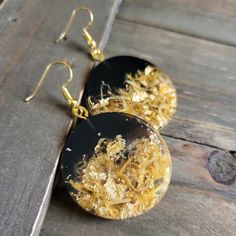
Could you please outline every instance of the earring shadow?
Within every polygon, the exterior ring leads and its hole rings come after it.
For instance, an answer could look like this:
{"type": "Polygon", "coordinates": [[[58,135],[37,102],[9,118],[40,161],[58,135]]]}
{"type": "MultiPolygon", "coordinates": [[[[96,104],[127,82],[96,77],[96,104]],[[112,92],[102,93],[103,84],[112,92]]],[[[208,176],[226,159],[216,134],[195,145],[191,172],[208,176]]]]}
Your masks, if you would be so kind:
{"type": "Polygon", "coordinates": [[[84,54],[90,59],[91,59],[90,56],[89,52],[88,54],[88,49],[83,46],[79,44],[78,43],[78,42],[71,40],[66,40],[68,39],[64,40],[67,41],[61,44],[66,44],[63,46],[69,48],[67,49],[75,50],[84,54]]]}

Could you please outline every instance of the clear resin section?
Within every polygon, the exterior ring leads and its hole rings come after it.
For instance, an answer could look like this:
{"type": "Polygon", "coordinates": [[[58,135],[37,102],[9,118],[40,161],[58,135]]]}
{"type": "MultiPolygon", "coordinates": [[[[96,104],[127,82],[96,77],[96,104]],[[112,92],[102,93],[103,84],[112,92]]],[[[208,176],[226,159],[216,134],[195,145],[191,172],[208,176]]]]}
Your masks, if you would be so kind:
{"type": "Polygon", "coordinates": [[[78,162],[75,166],[76,175],[74,179],[68,181],[71,186],[75,191],[70,193],[79,205],[87,211],[93,214],[104,218],[113,219],[123,219],[140,215],[146,212],[158,203],[167,190],[171,175],[171,159],[168,150],[164,141],[157,133],[150,131],[149,135],[132,140],[125,140],[121,134],[112,139],[104,138],[99,139],[94,149],[93,155],[89,157],[84,156],[82,161],[78,162]]]}
{"type": "Polygon", "coordinates": [[[134,115],[140,117],[150,124],[156,129],[158,129],[166,125],[176,111],[177,98],[175,89],[169,78],[161,70],[148,65],[144,71],[137,71],[135,75],[127,74],[125,79],[123,88],[119,88],[114,93],[114,89],[111,89],[110,84],[102,83],[100,89],[100,93],[97,97],[89,96],[88,99],[88,105],[90,110],[93,115],[105,112],[122,112],[134,115]]]}

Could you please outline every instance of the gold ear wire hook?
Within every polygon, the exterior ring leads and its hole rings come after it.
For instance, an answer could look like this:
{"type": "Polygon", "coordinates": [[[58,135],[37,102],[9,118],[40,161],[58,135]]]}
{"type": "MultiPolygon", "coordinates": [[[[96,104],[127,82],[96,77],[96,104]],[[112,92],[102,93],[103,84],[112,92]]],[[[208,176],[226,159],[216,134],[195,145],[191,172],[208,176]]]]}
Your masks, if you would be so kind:
{"type": "Polygon", "coordinates": [[[70,29],[75,17],[76,13],[83,10],[88,12],[90,17],[90,21],[88,23],[83,29],[83,36],[85,40],[90,48],[90,52],[92,57],[95,61],[100,61],[100,62],[104,60],[104,56],[100,49],[97,48],[96,43],[92,38],[88,31],[89,27],[92,25],[93,21],[93,14],[91,10],[89,8],[85,7],[79,7],[75,9],[74,9],[71,14],[65,29],[58,37],[56,41],[56,43],[60,43],[61,41],[65,40],[68,33],[69,33],[70,29]]]}
{"type": "Polygon", "coordinates": [[[25,98],[25,102],[28,102],[35,97],[36,94],[41,87],[46,78],[46,76],[51,67],[57,64],[61,64],[65,66],[68,69],[69,73],[69,77],[66,82],[64,82],[62,86],[61,91],[64,97],[67,101],[70,107],[71,107],[72,115],[79,118],[86,119],[87,119],[88,115],[88,113],[87,109],[77,104],[79,103],[72,97],[67,88],[68,84],[72,81],[73,77],[73,72],[70,65],[67,62],[59,60],[57,60],[48,64],[41,77],[32,94],[29,96],[25,98]]]}

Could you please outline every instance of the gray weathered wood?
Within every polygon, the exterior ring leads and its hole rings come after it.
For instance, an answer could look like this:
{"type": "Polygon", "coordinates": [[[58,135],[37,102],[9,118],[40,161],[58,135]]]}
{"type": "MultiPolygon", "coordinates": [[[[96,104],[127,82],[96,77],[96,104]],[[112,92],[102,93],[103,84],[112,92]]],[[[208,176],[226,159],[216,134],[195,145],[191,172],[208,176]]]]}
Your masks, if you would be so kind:
{"type": "Polygon", "coordinates": [[[234,91],[236,86],[236,66],[236,49],[232,47],[190,37],[184,35],[121,20],[116,20],[111,37],[105,51],[108,56],[127,54],[145,58],[162,68],[173,80],[173,82],[177,89],[178,101],[178,108],[173,120],[162,131],[163,134],[191,141],[210,145],[225,149],[236,150],[236,108],[235,106],[236,96],[234,91]]]}
{"type": "Polygon", "coordinates": [[[81,35],[82,27],[86,24],[88,17],[82,13],[75,22],[69,38],[63,45],[55,45],[53,41],[63,29],[72,10],[79,5],[86,5],[94,11],[95,22],[91,28],[91,33],[98,42],[104,46],[109,34],[107,23],[111,24],[115,13],[120,1],[111,0],[85,1],[73,0],[69,1],[63,0],[5,0],[0,7],[0,114],[0,177],[0,185],[1,189],[0,196],[0,235],[37,235],[46,212],[56,168],[62,145],[71,123],[71,116],[60,93],[60,86],[67,76],[62,67],[57,67],[49,76],[42,90],[30,104],[23,103],[23,98],[29,95],[47,64],[52,60],[60,58],[69,60],[73,64],[75,77],[71,91],[74,96],[78,95],[82,90],[85,77],[92,62],[90,58],[86,56],[87,47],[81,35]]]}
{"type": "Polygon", "coordinates": [[[119,13],[118,18],[124,19],[129,21],[133,21],[144,24],[165,29],[176,32],[181,32],[181,33],[214,41],[235,46],[236,44],[236,30],[235,32],[236,24],[236,2],[233,0],[215,0],[213,1],[197,0],[146,0],[125,0],[119,13]]]}
{"type": "Polygon", "coordinates": [[[236,124],[235,90],[236,82],[236,48],[200,39],[203,38],[231,45],[235,43],[234,31],[230,31],[230,24],[235,25],[235,18],[231,23],[224,17],[229,15],[233,18],[235,2],[231,1],[224,2],[224,7],[220,8],[221,1],[174,1],[141,1],[137,0],[133,1],[126,0],[122,6],[105,50],[106,57],[117,55],[127,54],[145,58],[156,64],[172,77],[178,93],[178,110],[172,121],[161,131],[168,144],[173,160],[173,175],[169,190],[158,206],[143,216],[122,221],[108,221],[90,215],[78,207],[70,198],[63,189],[58,187],[54,193],[41,233],[42,236],[52,235],[120,235],[125,236],[136,235],[140,236],[163,235],[220,235],[234,236],[236,231],[236,124]],[[168,29],[167,25],[156,24],[157,14],[166,16],[168,11],[176,14],[161,20],[161,22],[172,24],[170,31],[161,29],[159,27],[168,29]],[[190,25],[194,23],[196,18],[196,27],[190,30],[190,25]],[[209,26],[218,26],[220,22],[223,27],[214,29],[209,26]],[[197,38],[187,36],[183,34],[196,35],[197,38]],[[172,32],[179,30],[181,34],[172,32]],[[219,33],[226,32],[226,36],[219,33]],[[183,22],[185,18],[189,23],[183,22]]]}
{"type": "Polygon", "coordinates": [[[64,189],[58,189],[55,191],[40,236],[88,235],[111,235],[128,236],[133,235],[142,236],[165,235],[220,235],[229,235],[233,236],[236,229],[236,185],[223,185],[215,182],[206,168],[209,154],[217,149],[170,138],[166,138],[173,160],[173,172],[171,184],[166,195],[156,207],[147,213],[139,217],[121,221],[107,221],[90,215],[76,205],[67,194],[64,189]]]}

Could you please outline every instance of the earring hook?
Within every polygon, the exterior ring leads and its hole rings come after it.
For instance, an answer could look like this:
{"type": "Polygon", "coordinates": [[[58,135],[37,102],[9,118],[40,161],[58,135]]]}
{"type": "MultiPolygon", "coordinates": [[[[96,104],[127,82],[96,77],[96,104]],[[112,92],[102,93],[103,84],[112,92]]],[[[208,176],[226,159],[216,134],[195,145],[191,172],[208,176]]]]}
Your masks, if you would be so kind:
{"type": "Polygon", "coordinates": [[[75,9],[74,9],[71,14],[64,31],[60,34],[56,40],[56,42],[57,44],[65,40],[70,30],[76,14],[77,13],[80,11],[85,11],[89,13],[90,19],[86,26],[83,29],[83,36],[85,40],[90,48],[90,53],[92,57],[95,61],[100,61],[100,62],[104,60],[104,56],[100,49],[97,48],[96,43],[92,38],[92,37],[88,31],[89,27],[92,25],[93,21],[93,14],[91,10],[89,8],[85,7],[79,7],[75,9]]]}
{"type": "Polygon", "coordinates": [[[34,90],[32,94],[24,99],[26,103],[33,99],[38,91],[41,87],[46,78],[46,76],[53,65],[60,64],[65,66],[68,70],[69,74],[69,78],[64,82],[62,86],[61,91],[64,97],[67,101],[70,107],[71,107],[72,115],[79,118],[86,119],[87,119],[88,115],[88,113],[87,109],[77,104],[79,103],[72,97],[67,88],[68,84],[72,81],[73,77],[73,72],[70,65],[66,62],[61,60],[57,60],[48,64],[46,68],[41,76],[39,81],[34,90]]]}
{"type": "Polygon", "coordinates": [[[70,30],[72,24],[74,20],[74,18],[77,12],[81,11],[83,10],[88,12],[90,17],[90,19],[86,26],[83,28],[88,30],[91,25],[92,25],[93,21],[93,14],[90,9],[89,9],[86,7],[79,7],[75,9],[74,9],[71,14],[67,24],[64,31],[59,35],[56,41],[56,43],[59,43],[66,39],[67,36],[70,30]]]}

